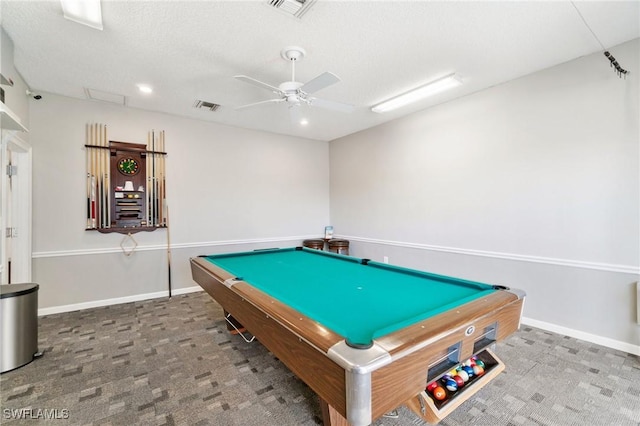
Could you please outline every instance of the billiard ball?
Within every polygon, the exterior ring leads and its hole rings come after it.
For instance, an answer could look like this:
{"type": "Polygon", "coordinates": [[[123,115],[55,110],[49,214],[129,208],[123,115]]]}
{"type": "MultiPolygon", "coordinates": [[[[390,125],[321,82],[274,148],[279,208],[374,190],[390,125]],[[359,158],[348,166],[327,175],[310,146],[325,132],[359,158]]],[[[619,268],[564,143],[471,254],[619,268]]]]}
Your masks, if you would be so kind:
{"type": "Polygon", "coordinates": [[[465,365],[461,368],[468,374],[469,378],[472,378],[474,375],[473,368],[465,365]]]}
{"type": "Polygon", "coordinates": [[[438,385],[437,381],[433,381],[427,385],[426,390],[429,392],[433,392],[433,391],[438,385]]]}
{"type": "Polygon", "coordinates": [[[484,368],[478,365],[474,365],[476,366],[473,366],[473,371],[474,375],[478,376],[482,376],[484,373],[484,368]]]}
{"type": "Polygon", "coordinates": [[[456,374],[453,378],[458,386],[458,388],[460,388],[464,385],[464,381],[460,375],[456,374]]]}
{"type": "Polygon", "coordinates": [[[480,367],[484,368],[486,367],[484,362],[482,360],[478,359],[476,359],[476,365],[480,366],[480,367]]]}
{"type": "Polygon", "coordinates": [[[443,383],[447,390],[454,392],[458,390],[458,386],[456,381],[452,378],[448,378],[443,381],[445,383],[443,383]]]}
{"type": "Polygon", "coordinates": [[[436,400],[440,401],[445,399],[447,394],[443,387],[439,386],[437,386],[433,391],[433,395],[436,400]]]}
{"type": "Polygon", "coordinates": [[[462,369],[458,371],[458,376],[462,378],[463,382],[465,383],[469,380],[469,376],[467,372],[463,369],[462,369]]]}

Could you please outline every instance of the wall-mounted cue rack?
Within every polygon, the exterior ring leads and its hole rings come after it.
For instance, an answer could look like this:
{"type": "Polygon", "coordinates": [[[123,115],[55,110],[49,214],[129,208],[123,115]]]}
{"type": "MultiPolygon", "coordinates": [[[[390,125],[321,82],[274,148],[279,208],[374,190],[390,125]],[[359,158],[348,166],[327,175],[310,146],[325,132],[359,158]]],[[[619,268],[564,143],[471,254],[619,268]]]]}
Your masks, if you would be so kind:
{"type": "Polygon", "coordinates": [[[146,145],[126,142],[108,141],[106,124],[87,124],[87,137],[86,152],[87,174],[86,194],[87,200],[87,218],[86,229],[105,233],[118,232],[127,234],[143,231],[150,231],[167,226],[166,185],[165,162],[166,156],[164,131],[148,133],[146,145]]]}

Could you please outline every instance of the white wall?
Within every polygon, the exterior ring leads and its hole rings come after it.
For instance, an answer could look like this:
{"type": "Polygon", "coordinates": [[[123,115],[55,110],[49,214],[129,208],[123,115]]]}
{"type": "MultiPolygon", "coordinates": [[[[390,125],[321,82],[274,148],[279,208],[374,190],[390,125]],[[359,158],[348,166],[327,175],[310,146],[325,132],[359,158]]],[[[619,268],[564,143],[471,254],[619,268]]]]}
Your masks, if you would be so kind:
{"type": "Polygon", "coordinates": [[[97,102],[79,100],[43,93],[43,100],[31,101],[31,142],[33,146],[34,187],[33,240],[33,280],[40,284],[40,309],[70,305],[89,306],[100,301],[153,294],[167,290],[167,236],[165,230],[133,234],[140,247],[129,258],[121,252],[122,234],[101,234],[95,231],[85,231],[86,207],[85,124],[94,122],[107,124],[107,139],[145,144],[148,130],[165,130],[167,158],[167,184],[172,252],[172,284],[175,290],[194,286],[188,267],[188,257],[226,250],[250,250],[258,247],[299,245],[302,238],[321,235],[329,217],[329,184],[328,143],[241,129],[97,102]]]}
{"type": "Polygon", "coordinates": [[[639,84],[639,40],[610,49],[621,64],[632,72],[624,79],[618,79],[602,53],[587,56],[335,141],[330,142],[331,186],[331,220],[337,234],[352,239],[351,254],[381,260],[387,255],[389,262],[456,276],[508,285],[528,292],[524,315],[533,324],[572,330],[582,335],[614,340],[619,347],[640,353],[640,326],[636,325],[633,282],[638,280],[640,250],[639,84]]]}

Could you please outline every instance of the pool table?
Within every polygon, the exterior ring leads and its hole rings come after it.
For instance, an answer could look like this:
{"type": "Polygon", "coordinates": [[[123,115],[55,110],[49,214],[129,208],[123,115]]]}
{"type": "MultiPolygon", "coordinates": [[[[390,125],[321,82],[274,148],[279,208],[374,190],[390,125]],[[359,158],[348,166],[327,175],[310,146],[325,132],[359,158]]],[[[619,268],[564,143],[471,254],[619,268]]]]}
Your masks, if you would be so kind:
{"type": "MultiPolygon", "coordinates": [[[[363,259],[306,248],[296,247],[211,255],[190,259],[193,279],[267,348],[319,396],[325,425],[365,426],[404,403],[428,421],[436,422],[443,416],[433,404],[425,404],[424,391],[427,382],[434,380],[473,355],[479,353],[518,329],[525,295],[522,291],[419,271],[363,259]]],[[[480,386],[476,385],[456,396],[456,407],[480,386]]]]}

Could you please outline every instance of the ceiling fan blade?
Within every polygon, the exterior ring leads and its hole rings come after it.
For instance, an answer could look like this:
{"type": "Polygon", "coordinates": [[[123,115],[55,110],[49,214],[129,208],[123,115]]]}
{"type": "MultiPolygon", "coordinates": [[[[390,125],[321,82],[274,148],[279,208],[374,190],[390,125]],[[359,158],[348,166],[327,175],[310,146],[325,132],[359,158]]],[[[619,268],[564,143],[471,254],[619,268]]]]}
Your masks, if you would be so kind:
{"type": "Polygon", "coordinates": [[[325,72],[303,85],[300,89],[301,90],[306,93],[313,93],[325,88],[336,83],[341,80],[334,74],[330,72],[325,72]]]}
{"type": "Polygon", "coordinates": [[[271,99],[263,101],[253,103],[241,106],[234,108],[236,110],[240,110],[256,106],[263,104],[272,103],[284,102],[286,100],[282,98],[278,98],[280,99],[271,99]]]}
{"type": "Polygon", "coordinates": [[[238,75],[233,77],[236,78],[236,79],[256,86],[272,91],[276,93],[280,93],[281,92],[279,88],[268,84],[247,76],[243,75],[238,75]]]}
{"type": "Polygon", "coordinates": [[[310,105],[341,112],[350,113],[355,109],[354,105],[333,101],[323,99],[315,98],[310,98],[310,105]]]}

